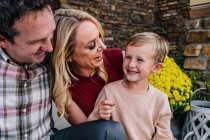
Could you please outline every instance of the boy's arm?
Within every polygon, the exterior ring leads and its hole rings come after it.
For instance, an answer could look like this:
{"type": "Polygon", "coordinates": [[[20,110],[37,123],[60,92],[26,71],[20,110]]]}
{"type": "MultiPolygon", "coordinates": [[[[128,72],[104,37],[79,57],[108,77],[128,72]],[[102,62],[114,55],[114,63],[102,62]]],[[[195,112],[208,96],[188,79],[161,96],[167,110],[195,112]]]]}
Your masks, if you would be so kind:
{"type": "Polygon", "coordinates": [[[170,125],[171,117],[170,105],[169,104],[168,99],[164,99],[166,100],[162,102],[164,102],[162,107],[158,107],[158,108],[162,108],[160,112],[160,116],[159,121],[158,120],[155,130],[156,128],[156,132],[153,138],[153,140],[172,140],[172,134],[170,125]]]}
{"type": "Polygon", "coordinates": [[[110,120],[111,119],[112,109],[115,103],[113,101],[107,100],[103,100],[102,102],[101,100],[99,107],[98,106],[99,110],[98,108],[99,114],[101,119],[110,120]]]}
{"type": "Polygon", "coordinates": [[[94,109],[90,115],[89,114],[88,120],[106,119],[109,120],[111,117],[111,109],[113,105],[113,102],[112,101],[108,101],[106,98],[106,96],[104,88],[103,88],[100,93],[95,103],[94,109]]]}

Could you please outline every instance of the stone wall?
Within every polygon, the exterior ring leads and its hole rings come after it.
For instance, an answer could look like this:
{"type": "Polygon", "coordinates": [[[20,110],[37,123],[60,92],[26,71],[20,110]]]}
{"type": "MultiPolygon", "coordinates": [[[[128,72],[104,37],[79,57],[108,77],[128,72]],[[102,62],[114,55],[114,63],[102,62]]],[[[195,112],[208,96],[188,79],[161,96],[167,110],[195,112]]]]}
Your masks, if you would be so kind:
{"type": "Polygon", "coordinates": [[[188,14],[189,0],[181,0],[183,1],[175,0],[126,0],[122,1],[118,0],[61,0],[62,6],[66,8],[71,8],[83,10],[88,12],[98,19],[102,24],[105,30],[105,42],[108,47],[119,47],[123,48],[125,40],[132,35],[138,32],[147,31],[153,31],[168,39],[171,45],[170,50],[170,56],[176,59],[180,66],[184,61],[183,54],[184,48],[183,46],[184,34],[186,30],[184,25],[185,21],[189,18],[188,14]]]}
{"type": "Polygon", "coordinates": [[[156,29],[154,23],[154,15],[153,11],[155,8],[155,0],[127,0],[123,1],[119,0],[65,0],[61,0],[62,4],[62,7],[72,8],[86,11],[88,12],[99,20],[103,27],[105,31],[105,44],[109,47],[118,47],[123,48],[124,44],[128,37],[138,32],[147,31],[153,30],[156,29]]]}
{"type": "Polygon", "coordinates": [[[185,61],[184,62],[184,68],[189,69],[194,69],[201,70],[205,72],[210,72],[210,5],[205,5],[203,6],[202,6],[190,9],[190,20],[186,22],[186,26],[188,30],[186,33],[186,37],[185,35],[187,45],[185,47],[184,54],[186,57],[185,61]]]}
{"type": "Polygon", "coordinates": [[[171,44],[170,53],[169,55],[175,59],[178,64],[182,67],[184,61],[184,57],[183,54],[185,42],[184,41],[184,35],[186,31],[185,22],[189,20],[189,15],[188,10],[189,4],[189,0],[156,0],[157,9],[156,12],[156,18],[155,22],[156,26],[158,26],[164,29],[166,35],[171,44]]]}
{"type": "Polygon", "coordinates": [[[123,48],[124,44],[128,37],[138,32],[147,31],[153,31],[165,37],[170,43],[170,51],[169,56],[173,57],[179,66],[183,67],[187,69],[197,69],[206,72],[210,71],[210,7],[205,7],[198,9],[191,9],[189,4],[191,0],[60,0],[62,7],[68,8],[72,8],[87,11],[95,17],[100,21],[105,31],[105,44],[109,47],[118,47],[123,48]]]}

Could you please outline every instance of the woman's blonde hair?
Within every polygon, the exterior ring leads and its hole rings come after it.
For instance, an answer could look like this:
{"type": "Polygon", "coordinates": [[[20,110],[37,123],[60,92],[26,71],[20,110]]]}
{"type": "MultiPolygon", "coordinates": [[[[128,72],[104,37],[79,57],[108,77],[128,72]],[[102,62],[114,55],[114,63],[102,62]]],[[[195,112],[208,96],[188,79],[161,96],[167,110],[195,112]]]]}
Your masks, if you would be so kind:
{"type": "MultiPolygon", "coordinates": [[[[52,76],[51,83],[51,89],[53,97],[54,100],[58,110],[58,114],[61,116],[66,116],[71,115],[66,113],[66,109],[70,104],[72,100],[69,88],[72,84],[73,79],[74,80],[79,80],[72,74],[70,66],[68,62],[69,56],[71,56],[74,52],[74,51],[76,44],[76,31],[78,27],[81,22],[86,20],[90,21],[95,24],[99,31],[100,36],[103,37],[104,33],[100,23],[92,16],[86,12],[78,10],[68,9],[60,9],[55,11],[54,15],[56,24],[56,30],[53,37],[52,42],[54,49],[52,56],[51,63],[52,69],[51,78],[52,76]]],[[[108,78],[108,77],[106,72],[103,67],[103,66],[98,67],[92,74],[97,73],[106,83],[108,78]]]]}
{"type": "Polygon", "coordinates": [[[157,34],[152,32],[141,32],[143,33],[138,33],[130,37],[127,42],[126,41],[125,47],[130,46],[138,47],[144,44],[145,43],[151,43],[151,45],[154,49],[153,48],[154,55],[155,56],[153,56],[156,63],[162,63],[164,59],[168,53],[169,51],[169,42],[165,39],[157,34]]]}

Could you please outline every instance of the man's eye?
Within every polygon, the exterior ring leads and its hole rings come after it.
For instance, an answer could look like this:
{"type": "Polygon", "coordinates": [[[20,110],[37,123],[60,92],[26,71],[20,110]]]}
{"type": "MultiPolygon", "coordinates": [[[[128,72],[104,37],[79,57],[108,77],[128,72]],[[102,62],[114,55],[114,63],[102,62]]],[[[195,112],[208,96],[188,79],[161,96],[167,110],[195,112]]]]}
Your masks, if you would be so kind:
{"type": "Polygon", "coordinates": [[[88,49],[91,50],[95,49],[96,45],[96,42],[95,41],[93,42],[89,45],[88,49]]]}

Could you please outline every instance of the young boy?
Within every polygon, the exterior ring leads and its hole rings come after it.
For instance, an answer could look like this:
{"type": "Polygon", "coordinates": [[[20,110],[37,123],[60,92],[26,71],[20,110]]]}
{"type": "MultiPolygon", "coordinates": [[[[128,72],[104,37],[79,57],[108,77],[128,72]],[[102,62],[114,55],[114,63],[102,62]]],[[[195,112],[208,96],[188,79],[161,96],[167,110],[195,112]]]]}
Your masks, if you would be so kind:
{"type": "Polygon", "coordinates": [[[103,119],[111,119],[122,123],[125,129],[127,136],[128,140],[172,140],[172,135],[170,125],[171,113],[167,95],[153,86],[149,84],[148,79],[151,74],[160,70],[163,65],[162,63],[164,59],[168,52],[168,42],[164,39],[156,34],[151,32],[142,32],[144,33],[139,33],[133,36],[127,41],[125,51],[125,57],[123,61],[123,68],[125,79],[119,81],[113,82],[105,86],[102,90],[97,99],[94,110],[90,115],[88,119],[93,120],[102,118],[103,119]]]}

